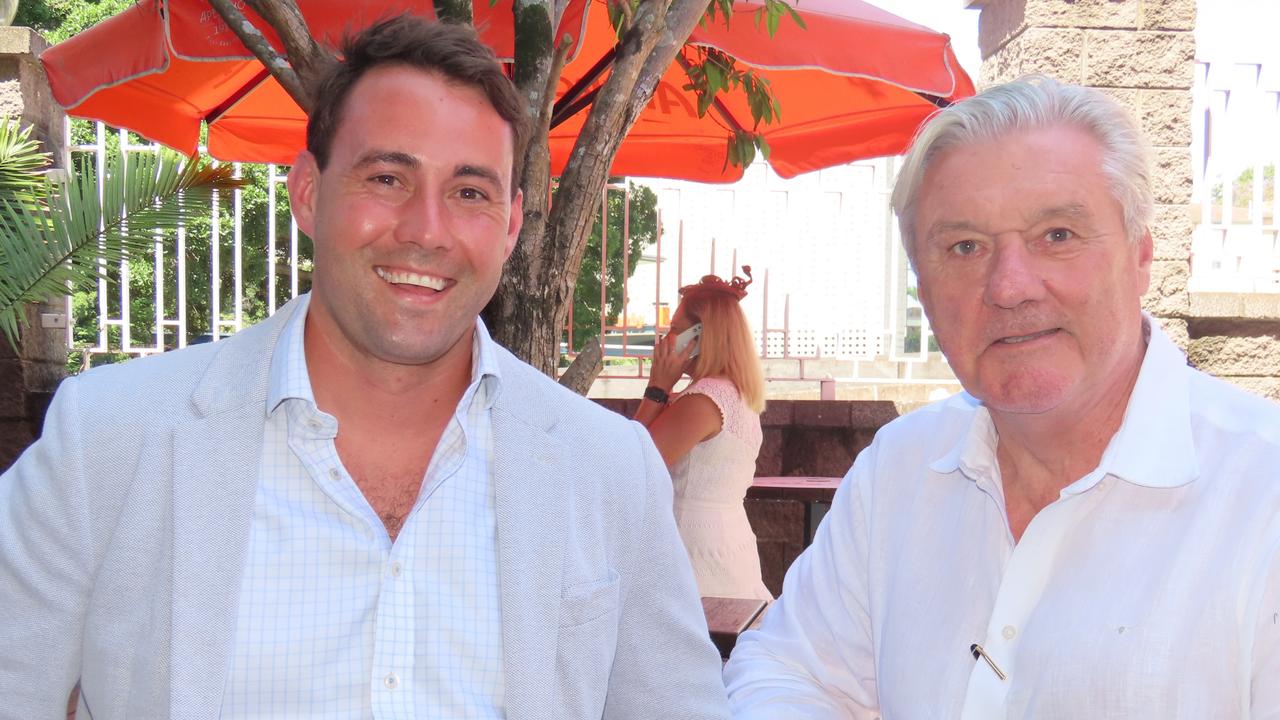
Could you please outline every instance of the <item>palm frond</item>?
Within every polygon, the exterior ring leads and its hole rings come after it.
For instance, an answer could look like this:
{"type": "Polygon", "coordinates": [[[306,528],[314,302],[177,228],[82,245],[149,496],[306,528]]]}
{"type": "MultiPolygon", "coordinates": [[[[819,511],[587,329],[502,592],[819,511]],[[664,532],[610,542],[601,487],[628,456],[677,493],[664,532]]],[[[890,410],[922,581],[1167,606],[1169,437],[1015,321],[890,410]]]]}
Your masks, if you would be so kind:
{"type": "Polygon", "coordinates": [[[15,200],[34,202],[39,199],[43,184],[41,170],[47,166],[50,160],[49,154],[40,150],[39,142],[31,138],[32,126],[23,127],[16,118],[6,117],[0,123],[0,197],[15,200]]]}
{"type": "Polygon", "coordinates": [[[170,151],[130,156],[128,164],[111,163],[100,180],[88,172],[78,174],[63,187],[45,183],[40,190],[47,199],[39,206],[0,196],[0,329],[15,346],[23,319],[22,308],[25,303],[42,301],[68,293],[68,287],[88,287],[110,266],[131,254],[152,251],[159,237],[173,233],[185,219],[206,210],[213,192],[242,186],[244,181],[233,178],[230,165],[217,167],[192,161],[170,151]]]}

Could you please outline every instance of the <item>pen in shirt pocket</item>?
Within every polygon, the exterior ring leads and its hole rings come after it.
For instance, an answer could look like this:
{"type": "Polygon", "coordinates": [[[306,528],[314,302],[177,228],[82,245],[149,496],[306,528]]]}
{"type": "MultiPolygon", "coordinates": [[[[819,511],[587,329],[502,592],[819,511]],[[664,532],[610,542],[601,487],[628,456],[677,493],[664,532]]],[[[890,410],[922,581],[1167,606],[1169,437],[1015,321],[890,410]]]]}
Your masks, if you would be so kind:
{"type": "Polygon", "coordinates": [[[980,644],[975,643],[970,646],[970,651],[975,660],[980,659],[984,660],[996,675],[1002,682],[1008,678],[1005,674],[996,664],[983,648],[980,644]]]}

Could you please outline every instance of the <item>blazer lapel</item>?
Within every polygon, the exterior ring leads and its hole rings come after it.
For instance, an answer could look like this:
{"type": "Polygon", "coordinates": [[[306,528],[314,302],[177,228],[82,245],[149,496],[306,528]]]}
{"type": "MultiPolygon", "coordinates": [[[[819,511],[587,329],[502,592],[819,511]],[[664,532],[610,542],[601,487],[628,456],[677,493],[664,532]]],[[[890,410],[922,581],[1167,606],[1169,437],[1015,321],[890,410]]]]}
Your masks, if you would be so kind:
{"type": "Polygon", "coordinates": [[[270,362],[279,333],[299,304],[296,300],[259,325],[244,330],[225,341],[211,362],[192,396],[195,418],[174,428],[172,586],[170,657],[170,717],[174,720],[214,720],[218,719],[233,638],[244,564],[255,501],[266,414],[266,396],[270,362]]]}
{"type": "Polygon", "coordinates": [[[502,397],[494,407],[492,417],[494,433],[494,473],[507,711],[509,720],[541,718],[555,714],[555,684],[549,676],[555,666],[565,546],[568,524],[565,485],[559,481],[566,448],[547,432],[554,421],[553,413],[545,412],[548,398],[536,396],[529,388],[539,383],[522,378],[523,372],[510,372],[514,363],[504,363],[502,397]],[[542,408],[537,416],[527,408],[542,408]]]}
{"type": "Polygon", "coordinates": [[[173,570],[170,701],[173,720],[218,719],[241,589],[241,579],[253,512],[263,436],[264,400],[261,406],[246,405],[231,412],[191,422],[178,429],[175,437],[173,570]]]}

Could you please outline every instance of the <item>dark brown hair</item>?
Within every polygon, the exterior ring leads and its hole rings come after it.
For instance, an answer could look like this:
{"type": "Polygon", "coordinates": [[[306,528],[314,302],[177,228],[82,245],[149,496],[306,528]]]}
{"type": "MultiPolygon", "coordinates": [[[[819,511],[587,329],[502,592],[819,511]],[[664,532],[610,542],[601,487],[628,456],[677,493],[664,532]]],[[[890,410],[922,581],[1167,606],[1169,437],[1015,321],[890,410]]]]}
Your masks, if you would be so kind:
{"type": "Polygon", "coordinates": [[[512,196],[519,186],[523,143],[526,125],[526,106],[523,98],[503,72],[492,51],[479,40],[474,29],[468,25],[443,21],[433,22],[409,15],[400,15],[377,23],[344,41],[340,59],[321,72],[312,88],[313,107],[307,123],[306,148],[313,154],[321,170],[328,164],[330,147],[340,121],[345,101],[360,78],[373,69],[385,65],[399,64],[439,74],[451,82],[480,90],[500,117],[510,125],[513,139],[512,196]]]}

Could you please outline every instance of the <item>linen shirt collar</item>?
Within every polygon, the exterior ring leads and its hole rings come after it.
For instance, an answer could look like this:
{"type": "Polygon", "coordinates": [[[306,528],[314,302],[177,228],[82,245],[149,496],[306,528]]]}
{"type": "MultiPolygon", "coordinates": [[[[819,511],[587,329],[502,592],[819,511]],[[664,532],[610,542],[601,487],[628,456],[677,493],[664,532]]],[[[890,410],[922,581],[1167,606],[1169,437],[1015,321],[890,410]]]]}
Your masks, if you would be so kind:
{"type": "MultiPolygon", "coordinates": [[[[1080,494],[1090,489],[1109,474],[1132,484],[1152,488],[1172,488],[1188,484],[1199,476],[1191,424],[1189,373],[1185,357],[1145,311],[1143,317],[1144,328],[1149,334],[1148,346],[1121,425],[1107,446],[1097,468],[1064,489],[1063,494],[1080,494]]],[[[997,433],[987,408],[967,392],[946,400],[945,411],[972,412],[970,424],[957,443],[929,466],[935,472],[947,474],[960,470],[971,479],[995,476],[997,433]]]]}
{"type": "MultiPolygon", "coordinates": [[[[304,337],[305,320],[309,307],[309,292],[297,298],[299,305],[278,338],[272,359],[269,377],[266,408],[267,415],[271,417],[285,400],[297,399],[314,406],[315,402],[305,358],[304,337]]],[[[480,402],[486,410],[491,409],[501,389],[501,376],[496,347],[482,320],[477,317],[472,346],[472,373],[469,389],[464,398],[472,394],[470,388],[474,388],[473,401],[480,402]]]]}

